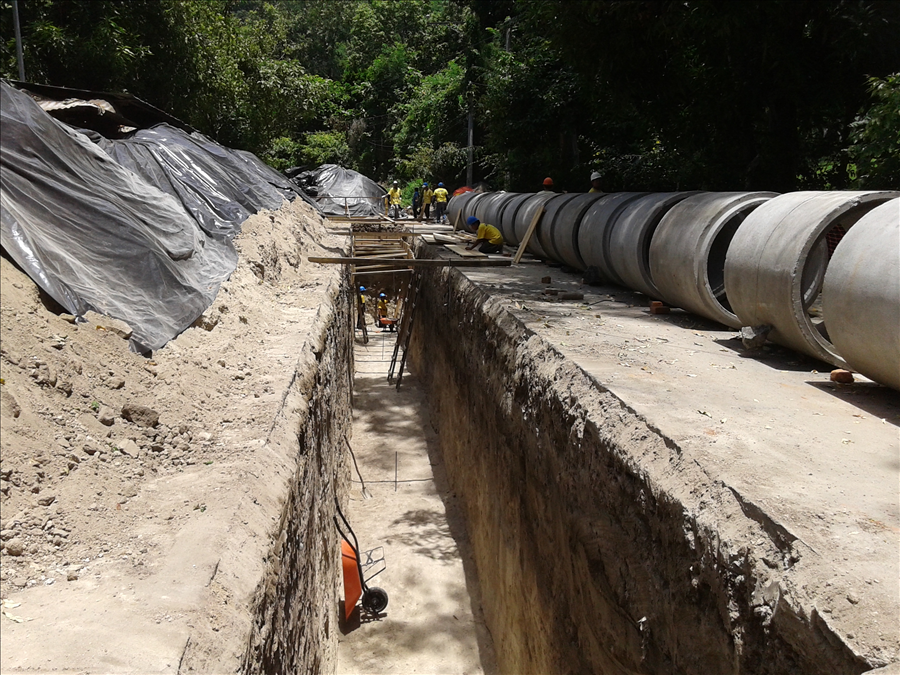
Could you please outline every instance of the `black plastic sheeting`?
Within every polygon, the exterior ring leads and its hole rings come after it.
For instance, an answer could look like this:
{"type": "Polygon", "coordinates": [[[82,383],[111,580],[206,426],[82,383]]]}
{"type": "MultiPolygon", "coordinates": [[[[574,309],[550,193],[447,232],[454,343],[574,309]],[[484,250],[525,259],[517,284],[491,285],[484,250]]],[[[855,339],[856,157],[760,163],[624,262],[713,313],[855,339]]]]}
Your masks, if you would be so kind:
{"type": "Polygon", "coordinates": [[[73,315],[80,316],[91,310],[122,320],[132,326],[132,346],[139,351],[156,350],[187,327],[212,303],[220,285],[236,267],[238,257],[231,243],[246,216],[261,208],[278,208],[294,190],[287,180],[250,154],[225,148],[198,134],[192,135],[165,125],[139,132],[135,138],[117,141],[98,140],[109,153],[83,135],[50,117],[27,95],[0,82],[0,246],[43,289],[73,315]]]}
{"type": "Polygon", "coordinates": [[[301,173],[295,177],[295,181],[325,215],[371,216],[384,215],[384,205],[385,189],[364,175],[352,170],[333,164],[324,164],[313,170],[301,173]]]}
{"type": "Polygon", "coordinates": [[[95,133],[88,136],[121,165],[137,174],[150,184],[175,197],[208,235],[232,239],[238,234],[242,221],[262,208],[279,209],[285,199],[291,200],[299,193],[291,181],[249,153],[227,148],[196,132],[190,134],[167,124],[159,124],[149,129],[139,130],[127,139],[109,140],[95,133]]]}

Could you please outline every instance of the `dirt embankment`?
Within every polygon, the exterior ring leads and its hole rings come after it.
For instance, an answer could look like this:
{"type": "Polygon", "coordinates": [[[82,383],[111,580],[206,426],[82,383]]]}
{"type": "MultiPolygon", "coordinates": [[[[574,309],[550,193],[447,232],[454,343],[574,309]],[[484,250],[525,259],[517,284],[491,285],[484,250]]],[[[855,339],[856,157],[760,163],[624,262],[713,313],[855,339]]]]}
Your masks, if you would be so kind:
{"type": "Polygon", "coordinates": [[[334,253],[343,241],[326,235],[321,218],[299,200],[275,212],[262,212],[247,220],[237,241],[241,263],[199,322],[148,359],[130,352],[115,323],[96,316],[86,324],[73,324],[41,298],[35,285],[6,258],[2,258],[2,314],[0,501],[2,506],[0,590],[4,599],[2,670],[31,668],[104,671],[113,669],[231,671],[240,666],[302,667],[331,662],[335,640],[327,616],[336,602],[337,541],[330,518],[334,493],[344,481],[339,443],[349,424],[348,323],[341,320],[350,296],[337,269],[308,264],[304,257],[334,253]],[[276,607],[274,597],[304,596],[288,606],[276,607]],[[317,627],[298,640],[303,625],[317,627]]]}
{"type": "Polygon", "coordinates": [[[426,385],[441,439],[448,479],[463,502],[483,592],[484,610],[502,672],[705,673],[860,673],[868,668],[815,612],[810,615],[783,593],[774,569],[787,579],[804,550],[764,517],[743,506],[725,484],[711,480],[699,464],[684,456],[679,445],[535,334],[456,270],[433,271],[426,278],[411,348],[413,366],[426,385]]]}

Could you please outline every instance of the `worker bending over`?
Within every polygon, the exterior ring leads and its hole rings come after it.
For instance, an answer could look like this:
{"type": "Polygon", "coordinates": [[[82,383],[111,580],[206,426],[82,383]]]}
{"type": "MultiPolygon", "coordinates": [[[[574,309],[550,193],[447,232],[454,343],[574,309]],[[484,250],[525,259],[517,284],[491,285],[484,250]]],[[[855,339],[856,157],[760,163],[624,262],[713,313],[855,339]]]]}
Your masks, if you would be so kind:
{"type": "Polygon", "coordinates": [[[473,216],[471,216],[466,219],[467,229],[476,234],[476,240],[465,248],[470,251],[480,244],[479,251],[486,254],[498,253],[502,253],[504,240],[500,231],[495,227],[491,225],[481,223],[479,219],[473,216]]]}

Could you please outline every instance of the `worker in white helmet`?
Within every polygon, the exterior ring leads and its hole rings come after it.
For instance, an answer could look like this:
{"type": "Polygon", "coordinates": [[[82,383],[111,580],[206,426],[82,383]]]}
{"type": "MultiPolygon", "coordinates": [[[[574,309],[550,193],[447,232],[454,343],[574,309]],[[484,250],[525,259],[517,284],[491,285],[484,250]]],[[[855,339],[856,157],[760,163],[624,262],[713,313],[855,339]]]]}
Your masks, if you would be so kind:
{"type": "Polygon", "coordinates": [[[588,193],[602,193],[601,184],[601,174],[595,170],[590,176],[591,188],[588,193]]]}
{"type": "Polygon", "coordinates": [[[401,191],[399,186],[399,182],[395,180],[391,188],[388,192],[388,195],[390,203],[390,217],[397,220],[400,216],[401,198],[401,191]]]}

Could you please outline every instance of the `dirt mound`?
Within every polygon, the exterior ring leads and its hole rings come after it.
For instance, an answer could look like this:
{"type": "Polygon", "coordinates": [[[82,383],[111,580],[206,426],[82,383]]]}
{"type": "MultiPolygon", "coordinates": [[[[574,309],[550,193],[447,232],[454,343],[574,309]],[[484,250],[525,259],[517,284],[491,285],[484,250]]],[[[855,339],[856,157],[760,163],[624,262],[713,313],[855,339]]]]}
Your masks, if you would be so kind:
{"type": "MultiPolygon", "coordinates": [[[[203,532],[228,532],[233,541],[250,518],[236,508],[253,482],[272,482],[254,452],[263,446],[292,374],[297,351],[340,270],[306,263],[305,256],[337,253],[342,241],[326,234],[322,218],[299,199],[275,212],[263,211],[247,220],[235,244],[241,257],[238,268],[220,290],[215,302],[193,326],[148,358],[129,351],[125,324],[92,314],[87,323],[76,324],[6,257],[0,259],[2,279],[0,389],[0,503],[2,510],[0,593],[22,604],[2,621],[5,634],[30,615],[54,592],[69,594],[100,589],[107,581],[125,589],[169,566],[177,541],[201,516],[203,532]]],[[[202,620],[218,631],[216,614],[200,606],[182,613],[161,611],[155,623],[202,620]]],[[[20,666],[15,649],[4,649],[3,668],[20,666]]],[[[92,602],[101,614],[109,596],[98,594],[92,602]]],[[[239,625],[222,631],[222,641],[238,636],[239,625]]],[[[192,545],[199,549],[210,544],[201,535],[192,545]]],[[[190,555],[179,563],[190,570],[190,555]]]]}

